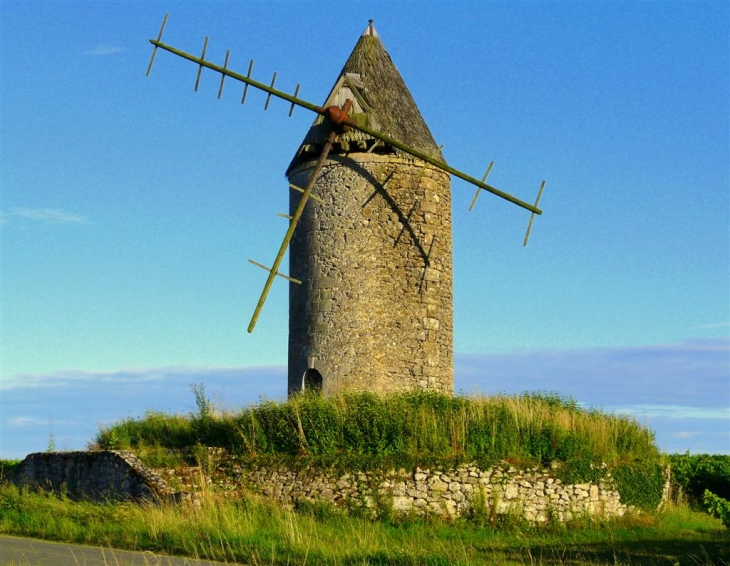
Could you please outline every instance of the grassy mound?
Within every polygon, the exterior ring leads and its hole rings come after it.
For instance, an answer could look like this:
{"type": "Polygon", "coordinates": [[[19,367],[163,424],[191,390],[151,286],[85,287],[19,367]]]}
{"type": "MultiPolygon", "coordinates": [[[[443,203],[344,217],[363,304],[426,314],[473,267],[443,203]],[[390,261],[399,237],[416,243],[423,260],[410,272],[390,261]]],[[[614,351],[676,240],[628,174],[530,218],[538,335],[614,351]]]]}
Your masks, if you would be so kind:
{"type": "MultiPolygon", "coordinates": [[[[199,411],[193,415],[168,415],[152,412],[140,419],[128,419],[101,430],[94,441],[97,447],[105,449],[131,449],[145,459],[158,458],[161,452],[197,446],[221,447],[249,462],[274,458],[333,466],[351,470],[379,467],[447,466],[466,461],[487,467],[499,461],[507,461],[518,467],[545,466],[557,462],[562,463],[559,473],[567,481],[595,481],[603,474],[602,463],[630,483],[649,481],[652,487],[662,482],[653,433],[630,417],[583,409],[573,400],[549,393],[527,393],[516,396],[449,396],[426,392],[409,392],[384,396],[368,393],[348,393],[332,397],[304,394],[282,403],[264,401],[235,413],[217,414],[200,387],[193,387],[199,411]]],[[[643,488],[636,488],[638,498],[643,488]]]]}

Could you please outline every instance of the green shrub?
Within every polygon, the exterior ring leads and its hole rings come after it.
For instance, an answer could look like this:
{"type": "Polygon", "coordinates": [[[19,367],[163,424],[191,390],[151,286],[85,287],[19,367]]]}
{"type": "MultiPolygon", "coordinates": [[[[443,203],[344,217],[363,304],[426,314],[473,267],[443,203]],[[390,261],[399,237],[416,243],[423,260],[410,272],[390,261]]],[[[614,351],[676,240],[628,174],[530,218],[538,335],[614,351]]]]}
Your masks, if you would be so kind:
{"type": "Polygon", "coordinates": [[[669,456],[672,472],[672,481],[675,487],[680,487],[691,503],[699,503],[703,497],[704,491],[708,490],[720,497],[726,499],[730,499],[730,455],[711,455],[707,454],[691,455],[687,452],[686,454],[674,454],[669,456]]]}
{"type": "Polygon", "coordinates": [[[126,419],[111,426],[102,428],[95,438],[94,443],[97,448],[110,450],[133,449],[141,447],[158,445],[168,448],[184,448],[194,445],[197,439],[194,422],[191,418],[180,415],[168,415],[159,412],[148,411],[143,419],[126,419]]]}
{"type": "Polygon", "coordinates": [[[621,497],[621,502],[648,511],[656,509],[660,503],[665,483],[664,467],[659,462],[634,462],[630,464],[619,464],[612,472],[618,490],[621,497]]]}
{"type": "Polygon", "coordinates": [[[705,490],[703,496],[703,502],[708,508],[710,514],[720,519],[727,528],[730,529],[730,502],[714,494],[708,490],[705,490]]]}

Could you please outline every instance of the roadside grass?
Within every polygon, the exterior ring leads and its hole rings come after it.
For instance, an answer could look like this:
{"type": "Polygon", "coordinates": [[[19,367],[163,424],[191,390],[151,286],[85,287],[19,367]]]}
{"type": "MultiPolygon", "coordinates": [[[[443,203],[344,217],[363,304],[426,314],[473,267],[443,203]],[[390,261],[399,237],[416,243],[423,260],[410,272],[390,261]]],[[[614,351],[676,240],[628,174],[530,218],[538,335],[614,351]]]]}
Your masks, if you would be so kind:
{"type": "Polygon", "coordinates": [[[469,518],[452,522],[435,518],[394,517],[384,521],[369,520],[326,505],[304,505],[296,510],[249,494],[232,500],[210,488],[204,488],[197,503],[135,505],[124,503],[91,504],[43,493],[26,492],[11,485],[0,486],[0,533],[78,543],[245,564],[344,564],[449,565],[453,564],[558,565],[606,564],[625,565],[689,564],[694,565],[730,565],[730,535],[719,520],[685,507],[671,506],[661,513],[642,514],[611,521],[581,519],[568,523],[532,527],[511,516],[492,528],[469,518]]]}

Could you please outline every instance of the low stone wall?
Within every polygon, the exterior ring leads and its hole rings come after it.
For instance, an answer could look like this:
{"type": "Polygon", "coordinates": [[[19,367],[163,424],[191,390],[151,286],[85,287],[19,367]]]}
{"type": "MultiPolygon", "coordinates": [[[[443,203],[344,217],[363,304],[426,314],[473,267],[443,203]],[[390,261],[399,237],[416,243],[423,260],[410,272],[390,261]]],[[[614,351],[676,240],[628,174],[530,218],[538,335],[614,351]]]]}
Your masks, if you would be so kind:
{"type": "Polygon", "coordinates": [[[609,473],[599,484],[564,484],[547,470],[536,469],[521,471],[509,466],[496,466],[487,470],[481,470],[475,466],[464,465],[449,471],[417,468],[415,472],[409,473],[404,470],[381,473],[329,474],[314,469],[297,472],[285,469],[238,470],[239,482],[268,497],[291,503],[301,500],[331,502],[337,505],[375,507],[379,505],[391,505],[395,512],[423,514],[430,513],[453,517],[467,513],[477,505],[492,516],[515,513],[530,522],[544,522],[550,519],[564,521],[583,514],[608,517],[620,517],[630,509],[621,502],[609,473]]]}
{"type": "Polygon", "coordinates": [[[64,494],[75,499],[87,499],[95,501],[124,500],[153,500],[173,496],[174,493],[160,477],[144,466],[133,453],[126,451],[100,451],[96,452],[77,451],[65,452],[36,453],[28,455],[14,471],[9,479],[16,485],[33,489],[42,489],[64,494]]]}
{"type": "MultiPolygon", "coordinates": [[[[533,523],[555,520],[566,521],[581,515],[620,517],[631,509],[622,503],[609,472],[600,483],[563,484],[550,469],[518,470],[506,464],[483,470],[473,465],[463,465],[451,470],[425,469],[360,472],[345,474],[314,468],[295,471],[288,468],[251,468],[237,464],[218,449],[209,449],[210,473],[207,481],[235,495],[246,489],[286,503],[326,501],[343,507],[390,508],[399,513],[432,514],[456,517],[477,509],[494,517],[507,514],[516,514],[533,523]]],[[[175,493],[157,473],[145,467],[133,453],[124,451],[32,453],[15,469],[10,479],[18,485],[66,493],[69,497],[90,499],[95,501],[181,499],[190,494],[175,493]]],[[[185,470],[165,470],[166,477],[184,486],[191,482],[180,481],[185,470]]]]}

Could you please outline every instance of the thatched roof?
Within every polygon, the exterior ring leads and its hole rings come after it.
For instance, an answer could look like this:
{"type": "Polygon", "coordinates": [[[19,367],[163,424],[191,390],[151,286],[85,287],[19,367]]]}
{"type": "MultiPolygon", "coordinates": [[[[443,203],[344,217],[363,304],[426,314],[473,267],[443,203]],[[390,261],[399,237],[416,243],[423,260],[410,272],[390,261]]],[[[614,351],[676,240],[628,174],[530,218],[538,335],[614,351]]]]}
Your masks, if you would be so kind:
{"type": "MultiPolygon", "coordinates": [[[[343,68],[323,107],[334,105],[341,106],[348,97],[354,102],[349,117],[424,153],[443,160],[436,143],[401,76],[374,29],[371,22],[359,40],[343,68]]],[[[379,142],[368,135],[353,128],[348,132],[339,136],[338,143],[332,152],[343,153],[355,151],[373,151],[381,153],[396,153],[408,158],[408,154],[379,142]]],[[[286,173],[307,159],[318,156],[330,130],[323,116],[318,116],[305,137],[286,173]]]]}

